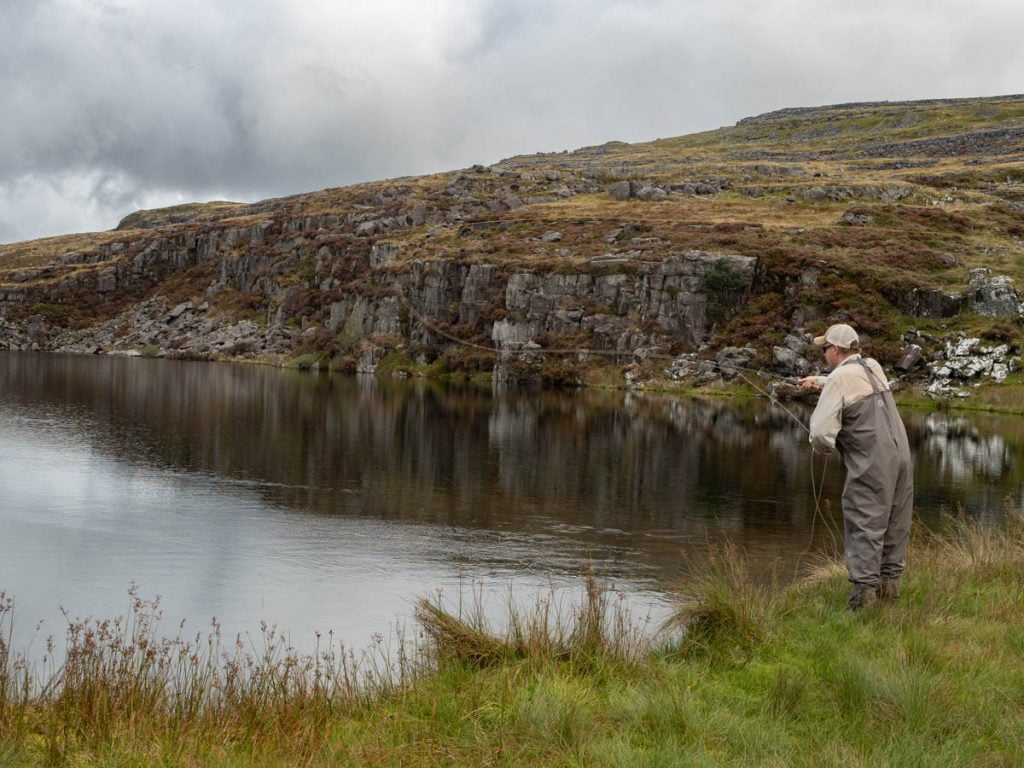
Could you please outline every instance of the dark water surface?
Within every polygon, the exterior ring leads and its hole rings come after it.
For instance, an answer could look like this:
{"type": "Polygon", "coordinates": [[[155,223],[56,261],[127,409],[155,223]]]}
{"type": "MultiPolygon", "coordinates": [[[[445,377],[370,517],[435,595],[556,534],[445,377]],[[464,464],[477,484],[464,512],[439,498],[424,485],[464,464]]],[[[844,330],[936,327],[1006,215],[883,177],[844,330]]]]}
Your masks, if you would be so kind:
{"type": "MultiPolygon", "coordinates": [[[[255,629],[261,618],[289,630],[297,647],[307,647],[315,629],[331,629],[358,646],[408,612],[412,598],[440,589],[455,595],[460,584],[481,583],[500,594],[511,582],[520,596],[551,585],[576,585],[587,562],[629,594],[631,601],[659,612],[666,587],[715,543],[735,542],[759,565],[780,560],[790,567],[806,551],[828,551],[833,535],[816,515],[806,434],[787,414],[762,402],[699,401],[616,392],[504,392],[412,382],[308,374],[265,367],[0,352],[0,589],[17,598],[17,635],[25,639],[44,618],[43,634],[62,633],[59,605],[74,615],[111,616],[126,611],[131,581],[146,595],[161,594],[170,632],[182,617],[200,628],[215,614],[229,634],[255,629]]],[[[904,416],[915,452],[919,519],[929,523],[959,509],[986,520],[999,518],[1006,497],[1021,503],[1024,420],[1015,417],[955,416],[906,410],[904,416]]],[[[830,521],[837,523],[842,471],[833,464],[826,470],[823,499],[831,500],[830,521]]]]}

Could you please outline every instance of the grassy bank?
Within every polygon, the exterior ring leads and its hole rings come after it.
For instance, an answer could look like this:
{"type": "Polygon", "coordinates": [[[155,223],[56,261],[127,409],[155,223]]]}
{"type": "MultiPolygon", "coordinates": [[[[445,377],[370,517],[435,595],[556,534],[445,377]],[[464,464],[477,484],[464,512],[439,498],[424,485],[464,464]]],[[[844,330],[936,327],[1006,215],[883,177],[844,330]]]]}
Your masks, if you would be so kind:
{"type": "Polygon", "coordinates": [[[10,765],[531,765],[627,766],[674,765],[1011,766],[1024,760],[1024,525],[1015,514],[1002,530],[960,527],[940,535],[917,535],[902,598],[853,615],[845,610],[846,578],[839,564],[826,564],[791,587],[752,581],[736,554],[724,551],[686,582],[675,626],[653,640],[639,633],[610,596],[588,579],[580,605],[560,619],[549,601],[495,632],[475,613],[424,601],[418,604],[418,651],[383,664],[379,653],[360,658],[330,647],[310,658],[297,657],[271,634],[266,651],[253,657],[211,635],[190,640],[160,640],[145,602],[124,622],[71,627],[69,664],[40,692],[24,693],[31,677],[4,647],[0,707],[0,763],[10,765]]]}

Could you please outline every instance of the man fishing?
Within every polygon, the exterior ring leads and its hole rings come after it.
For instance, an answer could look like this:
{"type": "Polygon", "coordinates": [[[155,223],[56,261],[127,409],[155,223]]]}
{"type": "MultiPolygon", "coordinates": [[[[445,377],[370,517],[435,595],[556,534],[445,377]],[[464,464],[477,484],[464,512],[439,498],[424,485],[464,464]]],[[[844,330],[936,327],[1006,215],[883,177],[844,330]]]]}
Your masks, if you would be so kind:
{"type": "Polygon", "coordinates": [[[913,471],[907,435],[879,362],[861,355],[858,333],[849,325],[837,324],[829,327],[824,335],[814,339],[815,344],[822,347],[831,373],[827,376],[807,376],[797,382],[802,389],[820,390],[821,395],[810,421],[810,441],[814,450],[828,455],[836,448],[846,464],[847,476],[842,497],[845,537],[845,559],[852,587],[848,602],[851,611],[872,605],[878,599],[895,599],[899,594],[899,580],[904,568],[910,530],[913,499],[913,471]]]}

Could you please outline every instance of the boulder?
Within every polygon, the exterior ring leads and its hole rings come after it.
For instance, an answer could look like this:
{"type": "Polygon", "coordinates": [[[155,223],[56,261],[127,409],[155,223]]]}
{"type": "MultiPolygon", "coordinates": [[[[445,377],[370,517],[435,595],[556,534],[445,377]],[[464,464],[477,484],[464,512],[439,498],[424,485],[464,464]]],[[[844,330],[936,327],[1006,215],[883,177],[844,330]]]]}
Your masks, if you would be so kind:
{"type": "Polygon", "coordinates": [[[113,267],[109,267],[100,271],[97,277],[96,286],[97,293],[108,293],[114,291],[116,287],[117,279],[116,269],[113,267]]]}
{"type": "Polygon", "coordinates": [[[773,364],[775,369],[779,372],[785,375],[801,377],[808,375],[811,371],[811,364],[800,354],[787,347],[779,346],[773,347],[773,364]]]}
{"type": "Polygon", "coordinates": [[[186,312],[192,309],[193,305],[191,301],[186,301],[177,305],[167,313],[166,318],[168,322],[174,321],[186,312]]]}
{"type": "Polygon", "coordinates": [[[757,350],[752,347],[725,347],[716,354],[715,361],[724,379],[731,379],[737,376],[739,369],[751,368],[757,355],[757,350]]]}
{"type": "Polygon", "coordinates": [[[643,201],[650,202],[654,202],[662,200],[667,196],[667,192],[662,188],[651,185],[647,185],[640,188],[636,193],[636,197],[643,201]]]}
{"type": "Polygon", "coordinates": [[[959,292],[952,292],[939,289],[926,289],[916,288],[907,295],[905,305],[906,310],[919,317],[934,318],[948,318],[959,314],[964,302],[964,295],[959,292]]]}
{"type": "Polygon", "coordinates": [[[900,360],[893,366],[898,370],[905,372],[909,370],[922,360],[923,355],[923,351],[921,347],[915,344],[910,344],[902,350],[900,360]]]}
{"type": "Polygon", "coordinates": [[[610,185],[607,191],[610,196],[617,200],[624,201],[629,199],[632,195],[632,184],[628,181],[619,181],[610,185]]]}
{"type": "Polygon", "coordinates": [[[968,305],[977,314],[988,317],[1021,317],[1024,313],[1024,308],[1014,287],[1013,281],[1010,277],[1003,275],[991,276],[991,270],[983,267],[969,270],[969,284],[967,294],[968,305]]]}
{"type": "Polygon", "coordinates": [[[361,237],[368,237],[376,234],[379,228],[377,222],[373,221],[367,221],[359,224],[356,229],[355,234],[361,237]]]}
{"type": "Polygon", "coordinates": [[[407,220],[410,226],[417,227],[422,225],[427,221],[428,208],[424,205],[420,204],[413,207],[407,215],[407,220]]]}
{"type": "Polygon", "coordinates": [[[873,223],[875,217],[865,214],[859,214],[852,211],[847,211],[842,214],[839,223],[852,226],[865,226],[873,223]]]}

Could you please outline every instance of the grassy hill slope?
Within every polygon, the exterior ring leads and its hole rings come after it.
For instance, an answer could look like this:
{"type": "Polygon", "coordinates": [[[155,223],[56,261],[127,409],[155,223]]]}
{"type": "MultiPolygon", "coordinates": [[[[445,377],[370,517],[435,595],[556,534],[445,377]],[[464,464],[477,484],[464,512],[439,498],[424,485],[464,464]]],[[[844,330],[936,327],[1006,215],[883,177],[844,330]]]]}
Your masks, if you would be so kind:
{"type": "MultiPolygon", "coordinates": [[[[706,340],[711,349],[752,344],[762,365],[771,365],[771,348],[789,334],[842,320],[855,324],[869,340],[869,351],[892,363],[911,328],[922,332],[925,348],[959,332],[1017,344],[1020,318],[984,316],[963,301],[951,311],[936,311],[942,293],[965,292],[971,268],[985,267],[1024,286],[1024,96],[852,104],[771,112],[719,130],[637,144],[613,143],[566,152],[513,157],[487,167],[331,189],[251,204],[216,202],[131,214],[115,231],[0,246],[0,316],[21,325],[36,316],[47,330],[42,348],[77,348],[60,329],[88,329],[117,319],[137,324],[132,307],[202,302],[225,324],[245,319],[286,340],[256,344],[252,357],[278,360],[304,353],[335,367],[350,365],[367,345],[435,360],[453,345],[443,333],[484,346],[496,345],[494,323],[506,319],[543,347],[589,347],[625,351],[645,345],[673,355],[706,340]],[[529,307],[515,305],[504,282],[484,286],[481,306],[466,310],[466,272],[475,265],[486,267],[493,282],[522,274],[602,277],[623,274],[636,285],[604,307],[592,294],[559,295],[543,313],[531,290],[529,307]],[[742,289],[717,295],[705,276],[663,287],[656,312],[644,304],[643,291],[674,262],[698,252],[752,257],[757,267],[742,289]],[[408,293],[424,271],[441,270],[437,295],[408,293]],[[683,305],[696,307],[687,334],[667,322],[664,315],[683,305]],[[392,322],[381,302],[389,290],[399,291],[406,313],[392,322]],[[594,330],[610,318],[619,324],[606,337],[594,330]],[[350,322],[357,301],[370,321],[350,322]],[[690,292],[686,301],[669,302],[672,290],[690,292]],[[551,313],[582,312],[578,322],[551,313]]],[[[172,351],[156,333],[126,341],[172,351]]],[[[236,357],[215,344],[194,356],[236,357]]],[[[469,353],[448,360],[457,368],[469,353]]],[[[100,350],[111,345],[97,335],[100,350]]]]}

